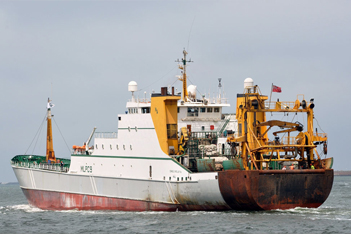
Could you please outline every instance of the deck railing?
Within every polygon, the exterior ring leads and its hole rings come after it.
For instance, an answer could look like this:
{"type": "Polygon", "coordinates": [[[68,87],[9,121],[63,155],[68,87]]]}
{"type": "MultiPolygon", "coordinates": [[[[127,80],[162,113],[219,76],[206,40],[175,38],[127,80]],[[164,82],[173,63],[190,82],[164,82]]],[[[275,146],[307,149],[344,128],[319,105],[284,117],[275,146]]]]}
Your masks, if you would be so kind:
{"type": "MultiPolygon", "coordinates": [[[[292,110],[295,105],[295,102],[284,101],[280,102],[272,101],[271,102],[267,102],[265,103],[266,107],[266,109],[273,109],[277,108],[284,109],[288,109],[292,110]]],[[[306,105],[308,106],[310,103],[311,102],[307,102],[306,105]]]]}
{"type": "Polygon", "coordinates": [[[37,169],[53,171],[63,172],[67,172],[69,169],[69,165],[65,165],[61,166],[60,164],[54,164],[42,163],[38,164],[34,162],[17,162],[11,161],[11,165],[18,167],[30,168],[37,169]]]}

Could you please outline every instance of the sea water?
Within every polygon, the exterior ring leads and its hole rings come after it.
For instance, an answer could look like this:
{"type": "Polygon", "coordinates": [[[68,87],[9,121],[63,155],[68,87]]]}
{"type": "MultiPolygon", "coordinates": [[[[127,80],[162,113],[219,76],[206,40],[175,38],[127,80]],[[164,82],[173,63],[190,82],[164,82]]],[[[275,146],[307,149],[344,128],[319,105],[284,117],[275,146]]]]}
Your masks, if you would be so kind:
{"type": "Polygon", "coordinates": [[[130,212],[108,211],[80,211],[76,210],[66,211],[46,211],[30,206],[27,202],[18,184],[6,185],[0,185],[0,233],[117,233],[240,233],[303,233],[307,234],[316,233],[351,233],[351,176],[336,176],[331,194],[325,203],[320,207],[315,209],[299,208],[292,209],[254,212],[240,212],[236,211],[218,212],[130,212]]]}

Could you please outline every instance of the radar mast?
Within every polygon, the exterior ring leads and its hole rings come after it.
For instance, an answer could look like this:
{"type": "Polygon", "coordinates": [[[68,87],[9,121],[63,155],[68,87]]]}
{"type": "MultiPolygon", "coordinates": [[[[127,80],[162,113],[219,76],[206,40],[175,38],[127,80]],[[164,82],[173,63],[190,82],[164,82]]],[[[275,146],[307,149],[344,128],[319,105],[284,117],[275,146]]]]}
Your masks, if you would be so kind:
{"type": "Polygon", "coordinates": [[[175,61],[179,63],[181,62],[183,63],[178,65],[178,66],[181,71],[182,69],[182,75],[178,77],[179,80],[183,82],[182,95],[182,101],[188,101],[187,83],[186,67],[188,62],[194,62],[190,60],[192,59],[186,60],[186,55],[188,54],[184,48],[183,53],[183,58],[181,59],[182,60],[178,59],[175,61]]]}
{"type": "Polygon", "coordinates": [[[52,123],[51,119],[52,117],[51,113],[51,109],[54,105],[52,104],[50,99],[48,97],[47,112],[47,134],[46,153],[46,160],[48,163],[50,159],[50,162],[56,162],[56,159],[53,147],[52,127],[52,123]]]}

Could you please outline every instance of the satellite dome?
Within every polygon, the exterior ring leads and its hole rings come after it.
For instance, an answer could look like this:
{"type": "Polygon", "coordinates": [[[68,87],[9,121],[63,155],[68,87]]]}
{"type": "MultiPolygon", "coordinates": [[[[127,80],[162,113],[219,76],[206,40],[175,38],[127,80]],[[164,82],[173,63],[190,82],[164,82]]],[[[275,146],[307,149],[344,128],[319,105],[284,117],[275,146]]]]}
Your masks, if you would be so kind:
{"type": "Polygon", "coordinates": [[[254,85],[254,83],[252,78],[246,78],[244,81],[244,88],[253,87],[254,85]]]}
{"type": "Polygon", "coordinates": [[[189,85],[187,89],[188,93],[188,94],[191,98],[195,98],[196,96],[196,90],[197,86],[193,85],[189,85]]]}
{"type": "Polygon", "coordinates": [[[133,92],[137,91],[137,83],[134,81],[130,81],[128,84],[128,91],[133,92]]]}

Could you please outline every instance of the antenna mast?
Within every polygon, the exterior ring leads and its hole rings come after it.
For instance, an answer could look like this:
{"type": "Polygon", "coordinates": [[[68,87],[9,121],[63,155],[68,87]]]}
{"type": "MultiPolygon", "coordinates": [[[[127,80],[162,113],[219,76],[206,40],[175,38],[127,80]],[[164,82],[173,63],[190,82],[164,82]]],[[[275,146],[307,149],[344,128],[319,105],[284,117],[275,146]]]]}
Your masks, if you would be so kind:
{"type": "Polygon", "coordinates": [[[222,93],[222,86],[221,82],[222,78],[218,78],[219,84],[218,83],[219,92],[219,96],[218,99],[219,97],[218,103],[221,103],[222,93]]]}
{"type": "Polygon", "coordinates": [[[51,112],[51,108],[55,105],[51,104],[51,101],[48,97],[47,112],[47,135],[46,154],[46,160],[48,163],[50,159],[51,162],[56,162],[56,159],[53,147],[52,128],[51,118],[52,118],[51,112]]]}
{"type": "Polygon", "coordinates": [[[183,88],[182,97],[182,101],[187,101],[188,97],[187,86],[187,82],[186,67],[188,62],[194,62],[190,60],[186,60],[186,55],[188,54],[184,48],[183,53],[183,58],[181,60],[177,59],[176,62],[182,62],[182,64],[178,64],[180,70],[181,68],[182,72],[182,77],[181,75],[178,79],[183,82],[183,88]]]}

